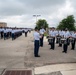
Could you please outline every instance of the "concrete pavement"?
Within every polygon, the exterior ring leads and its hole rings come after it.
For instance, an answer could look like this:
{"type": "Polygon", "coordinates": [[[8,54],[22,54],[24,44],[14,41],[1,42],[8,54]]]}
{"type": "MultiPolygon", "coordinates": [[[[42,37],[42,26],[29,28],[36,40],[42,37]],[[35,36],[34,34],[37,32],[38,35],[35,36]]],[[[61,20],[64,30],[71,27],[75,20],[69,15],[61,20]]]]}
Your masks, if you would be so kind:
{"type": "Polygon", "coordinates": [[[46,74],[53,75],[57,75],[55,73],[56,71],[58,75],[59,72],[59,74],[66,75],[76,75],[76,63],[72,63],[74,64],[61,64],[49,65],[41,67],[36,67],[35,70],[35,74],[38,75],[43,74],[48,75],[46,74]]]}
{"type": "MultiPolygon", "coordinates": [[[[0,69],[1,69],[0,71],[2,71],[2,69],[8,69],[10,68],[17,69],[21,68],[19,69],[29,69],[27,68],[31,69],[29,68],[33,69],[38,67],[42,67],[44,66],[57,64],[72,63],[76,63],[76,50],[72,51],[74,50],[71,50],[71,46],[69,46],[68,51],[68,53],[67,54],[63,53],[62,52],[63,48],[58,47],[57,43],[56,45],[55,43],[55,50],[50,50],[50,45],[49,47],[46,37],[44,40],[44,47],[40,47],[39,54],[41,57],[39,58],[35,58],[33,54],[34,45],[33,38],[33,32],[29,34],[28,33],[28,37],[23,36],[25,35],[18,37],[20,38],[15,39],[17,40],[12,41],[12,39],[5,40],[1,39],[0,40],[0,69]]],[[[54,74],[61,74],[61,73],[58,69],[58,72],[55,72],[54,70],[54,74]]],[[[64,71],[61,72],[64,73],[64,71]]]]}

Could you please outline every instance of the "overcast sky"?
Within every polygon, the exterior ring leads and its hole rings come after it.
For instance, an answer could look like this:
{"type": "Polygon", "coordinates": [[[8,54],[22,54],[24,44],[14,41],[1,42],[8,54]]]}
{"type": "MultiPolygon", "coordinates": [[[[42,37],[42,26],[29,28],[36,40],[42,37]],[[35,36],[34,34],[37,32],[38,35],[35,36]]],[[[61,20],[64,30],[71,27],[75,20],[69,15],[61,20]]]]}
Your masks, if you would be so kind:
{"type": "Polygon", "coordinates": [[[69,15],[74,15],[76,20],[76,9],[75,11],[76,7],[76,0],[0,0],[0,22],[7,22],[7,25],[10,27],[16,27],[14,26],[19,27],[30,27],[28,28],[33,27],[31,28],[35,27],[36,19],[36,17],[33,17],[33,15],[42,15],[38,17],[37,16],[37,20],[40,19],[46,19],[50,27],[54,26],[55,28],[61,20],[69,15]]]}

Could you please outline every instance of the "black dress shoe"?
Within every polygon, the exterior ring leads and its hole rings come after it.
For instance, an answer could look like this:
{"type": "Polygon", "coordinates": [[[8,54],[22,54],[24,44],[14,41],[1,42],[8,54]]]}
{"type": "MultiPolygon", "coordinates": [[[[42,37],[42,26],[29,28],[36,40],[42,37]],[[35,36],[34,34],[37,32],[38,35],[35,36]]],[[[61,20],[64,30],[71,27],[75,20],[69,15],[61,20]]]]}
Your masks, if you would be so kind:
{"type": "Polygon", "coordinates": [[[40,55],[39,55],[36,57],[40,57],[40,55]]]}
{"type": "Polygon", "coordinates": [[[52,49],[51,47],[50,49],[52,49]]]}
{"type": "Polygon", "coordinates": [[[74,50],[72,47],[71,50],[74,50]]]}
{"type": "Polygon", "coordinates": [[[34,57],[41,57],[38,55],[36,56],[34,57]]]}
{"type": "Polygon", "coordinates": [[[59,46],[57,47],[61,47],[63,46],[59,46]]]}
{"type": "Polygon", "coordinates": [[[67,53],[66,51],[65,53],[67,53]]]}
{"type": "Polygon", "coordinates": [[[44,47],[42,46],[40,45],[40,47],[44,47]]]}
{"type": "Polygon", "coordinates": [[[65,51],[62,51],[63,54],[65,51]]]}
{"type": "Polygon", "coordinates": [[[51,48],[49,49],[53,50],[55,49],[51,48]]]}

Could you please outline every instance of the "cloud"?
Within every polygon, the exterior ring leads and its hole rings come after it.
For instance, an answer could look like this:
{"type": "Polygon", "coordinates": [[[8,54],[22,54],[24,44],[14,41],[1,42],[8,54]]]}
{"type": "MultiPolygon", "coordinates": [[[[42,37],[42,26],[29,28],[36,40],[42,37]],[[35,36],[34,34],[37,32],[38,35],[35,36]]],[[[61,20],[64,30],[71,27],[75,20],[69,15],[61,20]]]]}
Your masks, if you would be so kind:
{"type": "Polygon", "coordinates": [[[8,26],[12,26],[13,28],[13,26],[22,27],[34,27],[36,22],[36,21],[36,17],[33,17],[34,14],[38,14],[41,15],[41,16],[37,18],[38,19],[46,19],[49,25],[50,26],[54,26],[56,27],[61,20],[65,17],[71,14],[75,14],[73,15],[76,16],[75,13],[76,12],[75,8],[76,4],[75,6],[75,0],[0,0],[0,21],[4,21],[8,23],[8,26]]]}
{"type": "MultiPolygon", "coordinates": [[[[34,14],[34,13],[42,13],[42,14],[45,13],[45,11],[48,11],[49,12],[51,11],[52,12],[57,6],[62,5],[64,1],[65,2],[65,0],[62,0],[62,1],[61,0],[0,0],[0,13],[1,15],[23,15],[23,14],[34,14]]],[[[47,13],[47,12],[46,13],[47,13]]]]}
{"type": "Polygon", "coordinates": [[[64,4],[62,3],[66,1],[64,0],[26,0],[28,1],[24,0],[17,0],[19,1],[30,6],[34,8],[44,8],[50,6],[54,6],[55,4],[55,6],[60,4],[64,4]]]}
{"type": "Polygon", "coordinates": [[[6,0],[8,1],[4,0],[6,1],[3,0],[0,4],[0,14],[5,16],[14,15],[20,15],[24,14],[27,10],[24,11],[25,8],[24,5],[14,0],[6,0]]]}
{"type": "Polygon", "coordinates": [[[69,0],[71,3],[72,8],[73,6],[74,12],[73,14],[74,16],[76,20],[76,0],[69,0]]]}
{"type": "Polygon", "coordinates": [[[68,0],[67,0],[64,5],[61,6],[63,7],[61,7],[55,12],[50,15],[49,18],[51,21],[52,22],[49,21],[50,26],[52,26],[56,27],[62,19],[68,16],[69,15],[75,14],[74,13],[75,11],[70,1],[68,0]]]}

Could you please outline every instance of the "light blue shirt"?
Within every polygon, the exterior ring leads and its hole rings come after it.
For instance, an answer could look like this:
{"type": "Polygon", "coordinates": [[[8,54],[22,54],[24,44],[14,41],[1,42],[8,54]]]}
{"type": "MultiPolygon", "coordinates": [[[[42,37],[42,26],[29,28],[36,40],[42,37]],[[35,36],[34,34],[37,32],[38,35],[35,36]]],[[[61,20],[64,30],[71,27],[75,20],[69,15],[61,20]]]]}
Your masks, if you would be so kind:
{"type": "Polygon", "coordinates": [[[45,30],[46,29],[40,29],[40,34],[44,34],[45,30]]]}
{"type": "Polygon", "coordinates": [[[72,37],[75,38],[76,38],[76,33],[72,33],[72,37]]]}
{"type": "Polygon", "coordinates": [[[65,30],[64,34],[64,38],[67,38],[71,36],[68,30],[67,33],[65,30]]]}
{"type": "Polygon", "coordinates": [[[64,32],[63,31],[59,31],[59,35],[62,36],[64,35],[64,32]]]}
{"type": "Polygon", "coordinates": [[[51,36],[55,37],[56,36],[56,32],[54,31],[50,31],[50,36],[51,36]]]}
{"type": "Polygon", "coordinates": [[[34,34],[34,40],[40,40],[40,34],[39,33],[35,31],[34,34]]]}

